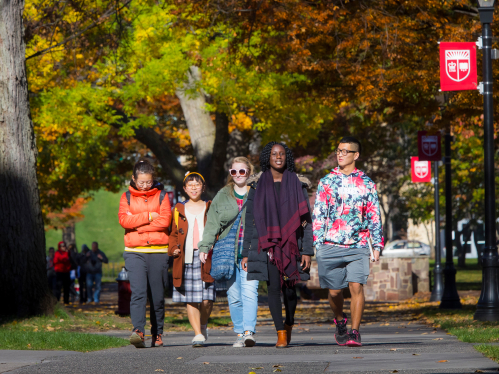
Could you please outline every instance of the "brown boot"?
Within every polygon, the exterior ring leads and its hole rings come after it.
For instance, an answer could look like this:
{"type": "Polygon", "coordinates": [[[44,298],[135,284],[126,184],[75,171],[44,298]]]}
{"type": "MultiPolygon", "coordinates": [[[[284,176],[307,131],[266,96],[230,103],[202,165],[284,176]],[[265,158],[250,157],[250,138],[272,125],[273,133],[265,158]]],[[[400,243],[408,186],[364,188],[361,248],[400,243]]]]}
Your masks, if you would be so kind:
{"type": "Polygon", "coordinates": [[[287,341],[287,334],[286,330],[279,330],[281,331],[277,331],[278,339],[276,346],[276,348],[285,348],[288,346],[287,341]]]}
{"type": "Polygon", "coordinates": [[[287,344],[289,345],[291,341],[291,337],[292,331],[293,326],[290,326],[286,324],[284,326],[287,333],[287,344]]]}

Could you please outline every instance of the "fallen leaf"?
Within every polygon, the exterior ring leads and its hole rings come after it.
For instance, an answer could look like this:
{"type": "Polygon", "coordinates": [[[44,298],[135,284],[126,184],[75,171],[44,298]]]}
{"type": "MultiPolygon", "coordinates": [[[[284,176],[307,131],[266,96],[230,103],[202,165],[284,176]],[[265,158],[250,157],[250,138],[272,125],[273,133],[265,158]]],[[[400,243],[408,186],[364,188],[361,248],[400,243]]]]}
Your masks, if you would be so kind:
{"type": "Polygon", "coordinates": [[[254,372],[250,372],[247,374],[257,374],[254,372]]]}
{"type": "Polygon", "coordinates": [[[426,332],[424,333],[420,334],[422,335],[427,335],[429,333],[426,332]]]}
{"type": "Polygon", "coordinates": [[[443,340],[443,338],[434,338],[436,339],[431,339],[434,340],[443,340]]]}
{"type": "Polygon", "coordinates": [[[262,367],[255,367],[250,369],[254,370],[259,370],[264,368],[262,367]]]}
{"type": "Polygon", "coordinates": [[[64,319],[60,319],[59,322],[64,322],[64,319]]]}
{"type": "Polygon", "coordinates": [[[54,331],[54,328],[50,327],[45,328],[49,331],[54,331]]]}
{"type": "Polygon", "coordinates": [[[447,360],[439,360],[441,361],[437,361],[437,363],[444,363],[449,361],[447,360]]]}
{"type": "Polygon", "coordinates": [[[159,372],[164,372],[164,370],[162,369],[157,369],[154,371],[159,372]]]}
{"type": "Polygon", "coordinates": [[[478,369],[474,372],[477,373],[483,373],[483,371],[478,369]]]}
{"type": "Polygon", "coordinates": [[[396,351],[397,349],[396,348],[392,348],[392,349],[389,350],[391,351],[396,351]]]}
{"type": "Polygon", "coordinates": [[[421,355],[419,354],[414,353],[414,354],[411,355],[417,356],[421,355]]]}
{"type": "Polygon", "coordinates": [[[432,331],[431,334],[434,334],[438,331],[434,330],[436,331],[432,331]]]}
{"type": "Polygon", "coordinates": [[[278,368],[274,370],[272,371],[274,372],[282,372],[282,370],[278,368]]]}
{"type": "Polygon", "coordinates": [[[182,359],[184,357],[179,357],[176,359],[182,359]]]}
{"type": "Polygon", "coordinates": [[[353,359],[363,359],[363,357],[353,357],[353,359]]]}
{"type": "Polygon", "coordinates": [[[209,364],[209,362],[203,362],[203,364],[209,364]]]}
{"type": "Polygon", "coordinates": [[[392,373],[398,373],[398,370],[394,370],[392,371],[390,372],[392,373]]]}

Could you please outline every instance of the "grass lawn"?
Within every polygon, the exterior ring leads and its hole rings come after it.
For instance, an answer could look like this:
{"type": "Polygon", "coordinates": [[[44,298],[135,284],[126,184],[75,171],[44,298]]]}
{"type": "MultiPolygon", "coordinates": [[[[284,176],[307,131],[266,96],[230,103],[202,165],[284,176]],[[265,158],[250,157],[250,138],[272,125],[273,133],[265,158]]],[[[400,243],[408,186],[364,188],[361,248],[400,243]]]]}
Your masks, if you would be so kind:
{"type": "Polygon", "coordinates": [[[111,329],[117,329],[130,328],[129,318],[120,318],[111,313],[88,313],[78,312],[70,313],[60,306],[56,305],[54,314],[42,316],[21,320],[0,321],[0,349],[32,350],[68,350],[85,352],[123,346],[128,344],[127,340],[119,338],[81,332],[99,331],[111,329]]]}
{"type": "MultiPolygon", "coordinates": [[[[461,267],[463,268],[457,266],[457,259],[454,259],[454,265],[456,269],[456,281],[458,290],[481,290],[482,274],[482,268],[478,264],[478,259],[466,259],[466,267],[461,267]]],[[[433,271],[435,263],[434,259],[429,261],[431,277],[433,278],[433,271]]],[[[442,264],[443,267],[445,267],[445,259],[444,257],[442,264]]]]}
{"type": "MultiPolygon", "coordinates": [[[[97,241],[101,250],[105,252],[110,261],[123,261],[124,241],[123,243],[124,229],[119,225],[118,218],[118,213],[119,203],[121,195],[124,190],[117,194],[102,190],[94,194],[94,199],[88,203],[83,212],[85,218],[76,224],[75,230],[76,238],[76,243],[78,247],[78,251],[81,251],[81,245],[86,244],[90,249],[92,241],[97,241]]],[[[46,248],[53,247],[57,249],[57,244],[62,238],[62,231],[58,230],[50,230],[45,232],[46,236],[46,248]]]]}

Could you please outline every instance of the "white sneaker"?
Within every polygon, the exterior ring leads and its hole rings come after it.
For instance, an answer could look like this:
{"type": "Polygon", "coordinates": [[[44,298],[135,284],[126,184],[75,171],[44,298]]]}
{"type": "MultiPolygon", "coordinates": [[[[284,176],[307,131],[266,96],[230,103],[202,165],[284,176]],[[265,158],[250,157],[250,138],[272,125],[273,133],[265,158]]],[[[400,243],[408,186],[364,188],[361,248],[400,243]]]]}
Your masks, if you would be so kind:
{"type": "Polygon", "coordinates": [[[205,341],[207,341],[209,336],[208,332],[208,328],[204,329],[205,330],[201,329],[201,332],[205,339],[205,341]]]}
{"type": "Polygon", "coordinates": [[[196,348],[199,347],[204,347],[206,339],[205,338],[202,334],[197,334],[192,340],[192,347],[196,348]]]}
{"type": "Polygon", "coordinates": [[[249,331],[245,331],[244,336],[244,343],[246,347],[251,347],[255,346],[256,342],[253,332],[249,331]]]}
{"type": "Polygon", "coordinates": [[[244,334],[238,334],[235,342],[232,347],[241,348],[245,346],[244,339],[244,334]]]}

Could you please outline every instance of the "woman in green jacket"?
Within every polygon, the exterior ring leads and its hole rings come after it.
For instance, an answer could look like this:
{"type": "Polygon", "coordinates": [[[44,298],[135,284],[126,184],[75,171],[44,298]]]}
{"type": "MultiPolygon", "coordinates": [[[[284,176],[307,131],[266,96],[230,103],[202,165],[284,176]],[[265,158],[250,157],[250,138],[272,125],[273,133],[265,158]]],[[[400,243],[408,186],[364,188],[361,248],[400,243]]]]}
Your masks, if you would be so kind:
{"type": "MultiPolygon", "coordinates": [[[[214,245],[218,235],[221,240],[228,234],[231,228],[229,224],[240,212],[246,200],[248,190],[246,183],[249,176],[253,174],[254,167],[246,157],[235,157],[232,163],[227,185],[219,191],[213,200],[209,210],[202,240],[198,245],[199,249],[199,255],[201,262],[205,263],[209,251],[214,245]]],[[[234,246],[234,276],[227,282],[228,288],[227,293],[231,317],[237,338],[232,347],[253,347],[256,343],[254,336],[256,328],[258,301],[258,280],[247,281],[247,273],[241,266],[243,242],[245,207],[241,218],[234,246]]]]}

